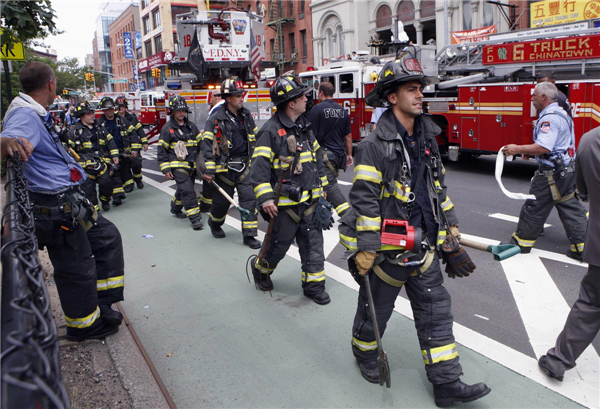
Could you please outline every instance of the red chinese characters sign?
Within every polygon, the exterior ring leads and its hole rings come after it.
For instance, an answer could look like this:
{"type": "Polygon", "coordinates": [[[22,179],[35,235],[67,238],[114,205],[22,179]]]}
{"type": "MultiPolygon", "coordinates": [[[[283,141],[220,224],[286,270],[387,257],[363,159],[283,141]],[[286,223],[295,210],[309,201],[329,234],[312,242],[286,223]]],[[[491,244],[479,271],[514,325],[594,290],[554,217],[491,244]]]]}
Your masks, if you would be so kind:
{"type": "Polygon", "coordinates": [[[142,73],[150,70],[153,68],[167,65],[173,58],[173,53],[168,51],[167,52],[163,51],[163,52],[158,53],[151,56],[142,60],[138,61],[138,68],[140,73],[142,73]]]}
{"type": "Polygon", "coordinates": [[[540,40],[497,45],[484,46],[483,51],[483,64],[491,65],[498,64],[509,64],[527,62],[600,58],[600,35],[571,37],[547,40],[540,40]]]}
{"type": "Polygon", "coordinates": [[[451,44],[460,44],[468,42],[475,42],[488,40],[488,35],[496,33],[496,25],[484,27],[477,29],[462,31],[456,31],[451,33],[451,44]]]}

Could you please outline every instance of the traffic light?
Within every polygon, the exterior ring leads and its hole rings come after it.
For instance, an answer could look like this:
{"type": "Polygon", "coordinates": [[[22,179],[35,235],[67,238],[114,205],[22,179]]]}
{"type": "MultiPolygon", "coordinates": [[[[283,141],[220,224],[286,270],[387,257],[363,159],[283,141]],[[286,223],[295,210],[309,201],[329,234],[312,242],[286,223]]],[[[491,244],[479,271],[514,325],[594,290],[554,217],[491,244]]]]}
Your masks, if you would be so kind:
{"type": "Polygon", "coordinates": [[[90,81],[90,82],[94,80],[94,74],[92,73],[86,73],[85,75],[85,79],[86,81],[90,81]]]}
{"type": "Polygon", "coordinates": [[[153,68],[152,71],[152,76],[157,78],[161,77],[161,72],[160,68],[153,68]]]}
{"type": "Polygon", "coordinates": [[[66,89],[63,89],[63,95],[68,95],[69,93],[70,92],[66,89]]]}
{"type": "Polygon", "coordinates": [[[90,81],[94,81],[94,74],[92,73],[89,74],[90,78],[90,81]]]}

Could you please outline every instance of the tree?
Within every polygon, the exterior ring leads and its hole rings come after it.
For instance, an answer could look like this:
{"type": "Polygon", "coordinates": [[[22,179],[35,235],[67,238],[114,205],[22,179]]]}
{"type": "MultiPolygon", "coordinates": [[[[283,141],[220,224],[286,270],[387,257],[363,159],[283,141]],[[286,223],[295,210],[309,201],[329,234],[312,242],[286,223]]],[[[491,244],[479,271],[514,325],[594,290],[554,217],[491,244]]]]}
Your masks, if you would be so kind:
{"type": "Polygon", "coordinates": [[[56,15],[49,0],[21,1],[10,0],[8,1],[2,1],[0,5],[0,20],[2,27],[2,44],[7,44],[7,47],[11,49],[14,42],[21,42],[28,45],[35,40],[41,40],[51,35],[61,34],[61,31],[57,29],[54,22],[56,15]]]}

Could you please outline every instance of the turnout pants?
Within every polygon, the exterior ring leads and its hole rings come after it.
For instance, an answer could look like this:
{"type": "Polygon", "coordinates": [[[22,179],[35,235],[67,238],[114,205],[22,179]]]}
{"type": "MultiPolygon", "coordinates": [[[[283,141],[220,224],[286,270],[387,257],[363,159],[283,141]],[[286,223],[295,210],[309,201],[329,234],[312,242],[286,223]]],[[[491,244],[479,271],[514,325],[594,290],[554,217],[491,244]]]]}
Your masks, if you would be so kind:
{"type": "Polygon", "coordinates": [[[91,201],[98,211],[98,194],[96,186],[97,184],[100,196],[100,201],[104,203],[108,203],[113,195],[113,181],[110,175],[109,167],[103,163],[101,168],[97,170],[85,169],[86,173],[88,177],[81,186],[81,188],[87,199],[91,201]]]}
{"type": "Polygon", "coordinates": [[[571,243],[571,252],[583,252],[587,227],[587,218],[585,209],[574,195],[575,189],[575,174],[571,166],[566,169],[566,176],[562,178],[549,167],[541,165],[533,178],[529,193],[536,196],[536,200],[527,200],[522,207],[516,231],[512,234],[512,241],[525,249],[532,248],[542,229],[552,209],[556,207],[568,238],[571,243]]]}
{"type": "Polygon", "coordinates": [[[200,202],[202,211],[210,211],[211,207],[212,207],[213,197],[215,189],[212,184],[203,179],[202,184],[202,189],[200,198],[200,202]]]}
{"type": "Polygon", "coordinates": [[[194,187],[196,170],[190,171],[182,169],[174,169],[172,172],[174,179],[177,185],[176,191],[171,203],[171,210],[175,213],[180,213],[184,208],[186,214],[191,222],[201,218],[201,214],[194,187]]]}
{"type": "Polygon", "coordinates": [[[39,249],[46,247],[54,269],[54,277],[66,322],[68,335],[83,336],[94,332],[104,325],[101,319],[98,304],[109,304],[123,300],[124,270],[123,251],[120,233],[117,228],[100,214],[98,216],[98,223],[86,232],[80,224],[72,225],[71,212],[60,211],[59,206],[64,206],[65,199],[56,196],[30,193],[30,197],[34,204],[35,231],[39,249]],[[69,227],[70,231],[60,226],[69,227]],[[103,285],[106,281],[111,285],[103,285]]]}
{"type": "Polygon", "coordinates": [[[262,274],[272,274],[278,264],[284,257],[295,238],[301,259],[302,275],[302,287],[305,294],[310,296],[325,292],[325,283],[323,239],[322,231],[314,228],[314,212],[305,214],[309,206],[303,203],[292,207],[279,207],[279,212],[274,221],[271,239],[265,253],[265,258],[268,264],[255,260],[254,267],[262,274]],[[289,212],[293,212],[300,219],[299,224],[290,216],[289,212]]]}
{"type": "MultiPolygon", "coordinates": [[[[253,237],[257,236],[258,221],[256,207],[256,199],[254,191],[249,178],[249,176],[230,170],[228,172],[218,173],[214,179],[219,186],[228,194],[233,197],[235,188],[237,189],[239,202],[241,207],[250,211],[253,215],[246,221],[242,221],[242,229],[243,237],[253,237]]],[[[224,223],[231,203],[217,190],[213,196],[211,209],[209,217],[213,225],[221,227],[224,223]]]]}
{"type": "MultiPolygon", "coordinates": [[[[368,272],[380,333],[383,337],[388,321],[392,314],[396,300],[402,287],[406,287],[406,292],[410,302],[422,356],[424,361],[428,379],[432,384],[440,384],[455,381],[462,373],[453,333],[453,317],[451,311],[451,297],[443,285],[443,276],[435,250],[431,250],[425,263],[420,267],[403,267],[384,261],[368,272]]],[[[363,361],[373,361],[377,359],[378,352],[372,317],[370,313],[364,282],[360,287],[357,310],[352,331],[352,350],[357,359],[363,361]]]]}
{"type": "Polygon", "coordinates": [[[600,266],[589,265],[588,271],[581,282],[579,297],[574,304],[568,316],[563,330],[559,335],[556,341],[555,347],[548,351],[548,366],[553,373],[559,376],[563,375],[565,371],[576,367],[576,360],[591,343],[600,330],[600,266]]]}
{"type": "Polygon", "coordinates": [[[142,180],[142,160],[141,153],[138,153],[137,157],[120,155],[120,174],[123,185],[124,191],[130,191],[133,189],[133,185],[134,181],[138,181],[142,180]]]}
{"type": "Polygon", "coordinates": [[[327,199],[333,206],[335,210],[340,217],[350,208],[350,206],[345,197],[341,191],[337,182],[337,177],[339,176],[339,172],[346,158],[338,156],[330,150],[323,148],[323,156],[325,172],[328,181],[328,185],[324,189],[327,194],[327,199]]]}

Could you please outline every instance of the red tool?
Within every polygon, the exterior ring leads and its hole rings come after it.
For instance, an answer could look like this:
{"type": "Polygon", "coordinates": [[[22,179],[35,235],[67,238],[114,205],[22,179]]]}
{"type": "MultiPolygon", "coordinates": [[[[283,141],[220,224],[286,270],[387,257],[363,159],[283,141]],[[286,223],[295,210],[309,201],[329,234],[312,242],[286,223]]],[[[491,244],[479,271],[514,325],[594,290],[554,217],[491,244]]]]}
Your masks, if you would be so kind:
{"type": "Polygon", "coordinates": [[[408,221],[402,220],[384,219],[381,236],[381,245],[385,244],[403,247],[408,251],[419,250],[421,246],[421,231],[416,231],[414,227],[409,225],[408,221]]]}

